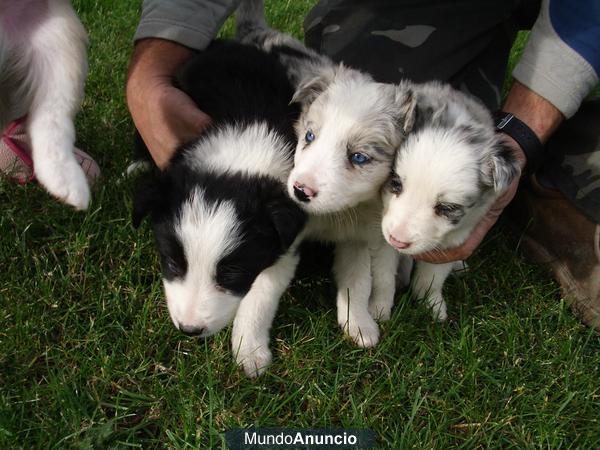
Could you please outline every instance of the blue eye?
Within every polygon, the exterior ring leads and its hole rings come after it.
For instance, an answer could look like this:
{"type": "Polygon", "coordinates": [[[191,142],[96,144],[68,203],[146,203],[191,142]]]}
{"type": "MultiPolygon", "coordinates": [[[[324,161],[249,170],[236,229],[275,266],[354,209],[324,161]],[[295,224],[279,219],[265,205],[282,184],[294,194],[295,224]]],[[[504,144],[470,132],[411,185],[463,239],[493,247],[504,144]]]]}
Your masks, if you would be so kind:
{"type": "Polygon", "coordinates": [[[371,158],[365,154],[363,153],[354,153],[350,155],[350,161],[354,164],[359,165],[363,165],[369,162],[370,162],[371,158]]]}
{"type": "Polygon", "coordinates": [[[312,130],[308,130],[306,133],[305,137],[305,141],[308,143],[310,143],[314,141],[315,137],[314,132],[313,134],[312,130]]]}

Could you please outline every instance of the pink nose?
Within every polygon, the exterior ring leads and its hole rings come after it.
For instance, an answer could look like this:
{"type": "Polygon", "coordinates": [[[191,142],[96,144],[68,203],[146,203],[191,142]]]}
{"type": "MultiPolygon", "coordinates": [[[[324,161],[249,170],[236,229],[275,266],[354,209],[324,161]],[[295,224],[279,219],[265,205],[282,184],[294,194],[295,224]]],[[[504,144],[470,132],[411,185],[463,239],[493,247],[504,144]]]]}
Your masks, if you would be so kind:
{"type": "Polygon", "coordinates": [[[392,245],[393,246],[398,249],[405,249],[410,247],[412,243],[408,242],[399,241],[396,239],[391,235],[389,237],[389,241],[392,245]]]}
{"type": "Polygon", "coordinates": [[[303,202],[308,202],[317,195],[317,191],[316,191],[302,183],[298,182],[294,182],[294,194],[297,199],[303,202]]]}

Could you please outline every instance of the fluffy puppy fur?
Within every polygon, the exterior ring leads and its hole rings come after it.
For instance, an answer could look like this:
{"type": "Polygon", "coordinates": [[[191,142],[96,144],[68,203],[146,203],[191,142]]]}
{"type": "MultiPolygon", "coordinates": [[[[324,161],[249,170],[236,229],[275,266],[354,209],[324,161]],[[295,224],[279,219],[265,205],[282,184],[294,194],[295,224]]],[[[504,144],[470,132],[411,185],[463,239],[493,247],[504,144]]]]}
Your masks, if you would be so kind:
{"type": "MultiPolygon", "coordinates": [[[[487,109],[475,99],[441,83],[429,83],[417,88],[417,118],[414,130],[398,150],[390,178],[382,190],[384,209],[382,232],[389,244],[403,254],[412,255],[434,250],[451,248],[462,244],[492,204],[520,172],[517,162],[494,129],[492,118],[487,109]]],[[[434,318],[441,321],[447,319],[447,308],[442,296],[442,285],[455,264],[431,264],[417,261],[413,282],[413,293],[420,298],[425,298],[432,311],[434,318]]]]}
{"type": "Polygon", "coordinates": [[[296,239],[305,222],[305,214],[287,195],[285,183],[292,167],[292,155],[295,142],[293,124],[299,113],[297,106],[290,104],[293,91],[284,69],[274,57],[253,47],[231,42],[215,41],[208,49],[197,56],[184,69],[178,80],[180,86],[213,120],[213,124],[199,139],[180,148],[167,169],[138,188],[134,204],[134,224],[138,225],[145,214],[150,214],[163,269],[163,281],[169,312],[175,326],[186,333],[206,337],[217,332],[233,320],[232,345],[237,361],[251,377],[262,373],[270,362],[269,331],[280,297],[292,279],[297,262],[296,239]]]}
{"type": "Polygon", "coordinates": [[[294,167],[288,179],[288,192],[310,215],[303,237],[336,243],[334,274],[338,289],[337,300],[338,322],[358,345],[368,347],[378,343],[379,330],[373,318],[389,319],[395,288],[395,271],[397,256],[385,243],[380,233],[381,205],[379,189],[388,177],[396,149],[410,131],[415,103],[408,83],[397,86],[377,83],[367,74],[339,65],[307,48],[291,37],[268,28],[264,20],[262,0],[247,0],[242,2],[237,14],[237,38],[275,53],[286,66],[297,87],[293,98],[303,106],[296,130],[299,140],[294,159],[294,167]]]}
{"type": "Polygon", "coordinates": [[[379,188],[387,179],[396,150],[412,127],[412,113],[415,103],[408,83],[396,86],[374,82],[369,75],[339,65],[333,74],[327,73],[302,83],[296,91],[294,98],[304,106],[296,128],[299,140],[294,159],[294,168],[288,181],[288,191],[311,213],[316,215],[342,212],[378,197],[379,188]]]}
{"type": "Polygon", "coordinates": [[[36,177],[49,193],[78,209],[86,209],[89,203],[90,192],[85,175],[73,154],[75,135],[73,120],[82,100],[84,83],[87,72],[87,61],[86,54],[87,38],[86,33],[69,2],[65,0],[20,0],[0,2],[0,130],[4,128],[10,121],[27,114],[27,131],[30,138],[36,177]]]}

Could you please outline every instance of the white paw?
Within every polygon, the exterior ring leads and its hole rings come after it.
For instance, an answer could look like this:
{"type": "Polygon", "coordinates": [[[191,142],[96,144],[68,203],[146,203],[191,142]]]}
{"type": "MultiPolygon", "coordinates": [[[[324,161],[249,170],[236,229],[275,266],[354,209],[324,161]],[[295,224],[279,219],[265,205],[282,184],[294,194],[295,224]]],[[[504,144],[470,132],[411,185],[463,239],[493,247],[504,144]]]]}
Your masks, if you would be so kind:
{"type": "Polygon", "coordinates": [[[387,300],[377,298],[373,298],[369,303],[368,307],[368,311],[372,318],[376,320],[383,321],[388,321],[391,316],[391,312],[393,304],[393,299],[391,302],[387,300]]]}
{"type": "Polygon", "coordinates": [[[272,360],[272,354],[267,345],[256,343],[252,344],[248,342],[244,343],[243,338],[242,341],[234,340],[233,345],[233,351],[235,355],[236,362],[241,366],[248,377],[254,378],[264,373],[272,360]]]}
{"type": "Polygon", "coordinates": [[[447,312],[447,307],[445,302],[442,296],[434,296],[428,298],[427,301],[428,306],[430,307],[433,319],[438,322],[442,322],[446,321],[448,317],[447,312]]]}
{"type": "Polygon", "coordinates": [[[69,154],[68,158],[62,161],[57,161],[47,158],[37,161],[35,168],[35,173],[37,178],[41,185],[45,187],[48,192],[62,201],[74,207],[78,210],[83,210],[87,209],[90,199],[90,189],[85,175],[82,169],[73,156],[69,154]]]}
{"type": "Polygon", "coordinates": [[[349,317],[338,318],[338,322],[347,335],[349,335],[356,344],[360,347],[366,348],[375,346],[379,340],[379,328],[377,324],[369,314],[365,312],[358,317],[352,315],[351,313],[349,317]]]}

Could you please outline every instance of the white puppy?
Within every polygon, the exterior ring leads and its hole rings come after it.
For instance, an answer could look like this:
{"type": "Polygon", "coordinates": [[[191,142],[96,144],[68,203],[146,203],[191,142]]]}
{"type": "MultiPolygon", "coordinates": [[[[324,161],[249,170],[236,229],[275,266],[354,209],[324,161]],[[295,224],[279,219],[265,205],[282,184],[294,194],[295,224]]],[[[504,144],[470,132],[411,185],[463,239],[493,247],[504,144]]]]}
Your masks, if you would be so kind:
{"type": "Polygon", "coordinates": [[[358,71],[339,66],[332,74],[328,73],[304,82],[297,91],[295,98],[303,103],[303,111],[296,127],[299,141],[295,154],[294,167],[288,179],[288,191],[310,214],[304,237],[336,243],[334,273],[338,289],[337,300],[338,323],[359,346],[373,346],[379,341],[379,330],[374,319],[388,320],[390,316],[395,290],[395,276],[398,257],[383,241],[380,231],[381,212],[380,187],[388,178],[395,152],[411,128],[415,102],[408,85],[394,86],[374,82],[369,76],[358,71]]]}
{"type": "Polygon", "coordinates": [[[262,0],[244,0],[237,13],[237,36],[242,42],[251,43],[278,55],[288,70],[288,76],[298,86],[293,100],[302,104],[302,112],[296,128],[299,140],[294,159],[294,168],[288,180],[288,192],[309,214],[309,220],[302,238],[336,243],[334,273],[338,290],[337,299],[338,323],[359,346],[370,347],[379,341],[379,329],[373,318],[389,319],[395,291],[395,277],[398,255],[386,245],[380,232],[381,209],[380,188],[389,175],[395,151],[411,128],[415,103],[409,84],[393,85],[376,83],[369,75],[333,62],[326,57],[308,49],[290,36],[268,28],[264,20],[262,0]]]}
{"type": "Polygon", "coordinates": [[[86,209],[89,203],[90,192],[85,175],[73,154],[75,135],[73,120],[82,100],[84,83],[87,72],[86,48],[87,44],[87,34],[69,2],[65,0],[20,0],[0,2],[0,130],[4,128],[9,122],[27,114],[27,131],[31,139],[32,155],[37,179],[51,194],[78,209],[86,209]]]}
{"type": "MultiPolygon", "coordinates": [[[[491,115],[483,105],[473,98],[440,83],[428,83],[417,88],[417,120],[413,131],[397,152],[391,177],[382,190],[384,209],[382,228],[385,239],[402,254],[414,255],[429,251],[452,248],[462,244],[492,204],[520,172],[518,164],[510,150],[503,145],[501,137],[495,132],[491,115]]],[[[435,319],[442,321],[447,318],[447,308],[442,296],[442,285],[455,264],[432,264],[417,261],[412,290],[417,297],[426,299],[435,319]]]]}

